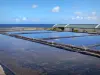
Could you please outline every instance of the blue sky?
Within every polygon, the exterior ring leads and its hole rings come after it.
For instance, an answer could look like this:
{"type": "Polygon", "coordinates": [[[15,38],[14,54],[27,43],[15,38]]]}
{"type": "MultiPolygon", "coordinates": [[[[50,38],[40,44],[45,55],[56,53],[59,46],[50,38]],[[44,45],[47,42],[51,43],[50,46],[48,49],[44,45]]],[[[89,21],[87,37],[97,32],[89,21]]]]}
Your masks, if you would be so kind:
{"type": "Polygon", "coordinates": [[[24,24],[28,23],[37,24],[50,24],[67,23],[100,23],[99,20],[100,22],[100,10],[99,6],[100,4],[100,0],[0,0],[0,23],[3,24],[13,24],[20,23],[24,24]]]}

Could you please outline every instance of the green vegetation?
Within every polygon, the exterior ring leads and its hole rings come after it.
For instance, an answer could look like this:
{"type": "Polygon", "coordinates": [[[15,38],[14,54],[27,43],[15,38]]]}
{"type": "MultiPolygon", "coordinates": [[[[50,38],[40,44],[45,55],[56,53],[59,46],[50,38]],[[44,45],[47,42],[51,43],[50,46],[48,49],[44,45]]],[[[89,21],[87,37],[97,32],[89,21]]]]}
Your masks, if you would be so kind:
{"type": "Polygon", "coordinates": [[[78,32],[78,30],[73,30],[73,32],[78,32]]]}
{"type": "Polygon", "coordinates": [[[88,31],[84,29],[83,32],[87,32],[88,31]]]}
{"type": "Polygon", "coordinates": [[[95,28],[93,31],[94,32],[96,32],[95,28]]]}
{"type": "Polygon", "coordinates": [[[49,28],[46,30],[58,31],[62,31],[62,29],[58,28],[49,28]]]}

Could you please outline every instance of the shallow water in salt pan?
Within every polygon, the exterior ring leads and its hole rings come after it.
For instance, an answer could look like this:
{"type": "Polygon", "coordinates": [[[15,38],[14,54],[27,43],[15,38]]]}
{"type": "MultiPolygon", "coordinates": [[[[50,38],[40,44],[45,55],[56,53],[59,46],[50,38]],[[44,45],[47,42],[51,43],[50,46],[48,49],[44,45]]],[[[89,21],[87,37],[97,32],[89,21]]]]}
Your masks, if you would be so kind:
{"type": "Polygon", "coordinates": [[[95,57],[81,54],[74,52],[67,51],[60,49],[44,45],[36,43],[23,40],[14,38],[8,36],[0,35],[0,62],[4,64],[8,67],[18,75],[39,75],[45,73],[47,73],[47,75],[100,75],[100,59],[95,57]]]}

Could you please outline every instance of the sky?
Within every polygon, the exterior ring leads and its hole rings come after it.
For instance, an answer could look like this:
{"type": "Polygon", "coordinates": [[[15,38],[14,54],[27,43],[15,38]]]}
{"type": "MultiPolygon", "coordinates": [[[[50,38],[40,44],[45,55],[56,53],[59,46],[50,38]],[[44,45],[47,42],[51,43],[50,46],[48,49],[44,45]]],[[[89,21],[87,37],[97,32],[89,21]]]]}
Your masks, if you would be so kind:
{"type": "Polygon", "coordinates": [[[0,0],[0,24],[68,24],[72,23],[71,24],[75,23],[79,24],[79,23],[83,24],[82,23],[86,24],[89,23],[100,23],[100,0],[0,0]]]}

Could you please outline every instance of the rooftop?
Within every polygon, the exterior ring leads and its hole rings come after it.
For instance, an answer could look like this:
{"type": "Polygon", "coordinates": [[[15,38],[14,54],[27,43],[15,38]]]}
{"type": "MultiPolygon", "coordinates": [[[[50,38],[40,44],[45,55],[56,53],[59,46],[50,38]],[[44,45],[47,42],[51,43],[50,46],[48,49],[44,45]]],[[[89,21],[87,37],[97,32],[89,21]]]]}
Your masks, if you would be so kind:
{"type": "Polygon", "coordinates": [[[57,24],[52,27],[62,27],[75,28],[100,28],[100,24],[57,24]]]}

